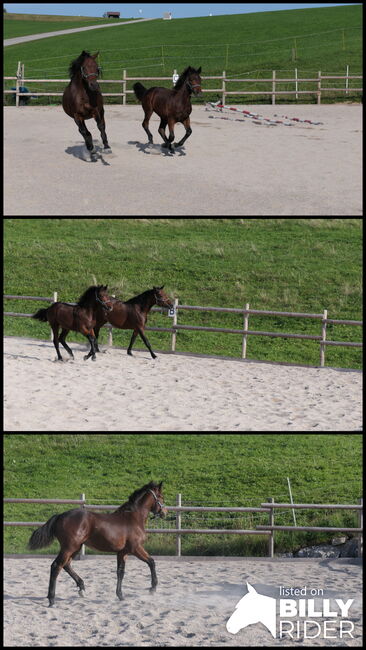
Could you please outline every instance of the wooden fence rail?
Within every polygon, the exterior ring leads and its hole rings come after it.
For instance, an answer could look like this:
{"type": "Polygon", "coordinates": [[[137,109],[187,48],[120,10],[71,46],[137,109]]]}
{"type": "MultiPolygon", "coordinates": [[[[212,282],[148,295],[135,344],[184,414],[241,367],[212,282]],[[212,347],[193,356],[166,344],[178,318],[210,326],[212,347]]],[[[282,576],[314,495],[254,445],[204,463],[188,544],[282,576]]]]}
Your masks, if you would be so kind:
{"type": "MultiPolygon", "coordinates": [[[[168,511],[176,512],[176,528],[146,528],[147,533],[176,534],[176,555],[181,556],[181,534],[211,534],[268,535],[268,556],[272,558],[274,554],[274,535],[276,530],[289,531],[349,532],[359,535],[359,551],[362,556],[362,521],[363,503],[361,498],[359,504],[311,504],[277,503],[271,498],[259,507],[222,507],[180,506],[182,494],[177,494],[176,501],[177,506],[165,506],[168,511]],[[274,524],[275,509],[304,509],[355,510],[359,512],[358,519],[359,527],[283,526],[274,524]],[[182,528],[180,512],[233,512],[237,513],[250,512],[267,513],[269,517],[269,525],[256,525],[255,529],[210,529],[182,528]]],[[[84,508],[98,510],[116,510],[120,505],[102,505],[86,504],[85,493],[82,492],[80,500],[3,498],[3,503],[31,503],[54,504],[68,504],[79,505],[84,508]]],[[[42,525],[46,522],[29,522],[5,521],[3,526],[27,526],[32,527],[42,525]]],[[[85,548],[83,544],[81,555],[85,555],[85,548]]]]}
{"type": "MultiPolygon", "coordinates": [[[[242,351],[241,358],[247,358],[247,335],[258,336],[267,336],[275,338],[289,338],[303,340],[314,340],[320,344],[320,367],[325,367],[325,350],[327,345],[362,348],[362,342],[331,341],[326,340],[327,324],[344,324],[352,326],[363,326],[363,321],[340,319],[328,319],[326,309],[322,313],[301,313],[278,311],[250,309],[248,303],[242,308],[235,308],[182,305],[175,298],[172,312],[173,322],[171,327],[146,327],[145,330],[171,332],[171,351],[176,352],[176,338],[178,330],[217,332],[242,335],[242,351]],[[300,318],[309,318],[321,320],[321,331],[319,335],[296,334],[253,330],[248,330],[250,314],[266,316],[278,316],[300,318]],[[243,315],[243,329],[238,329],[198,326],[177,324],[178,312],[183,310],[204,311],[240,314],[243,315]]],[[[4,295],[4,299],[43,300],[50,302],[57,301],[57,292],[53,292],[53,298],[45,298],[25,296],[4,295]]],[[[12,312],[4,312],[4,316],[21,317],[31,317],[31,314],[12,312]]],[[[109,324],[104,325],[109,329],[108,346],[113,345],[113,327],[109,324]]],[[[157,307],[153,307],[151,311],[162,311],[157,307]]]]}
{"type": "MultiPolygon", "coordinates": [[[[202,92],[208,94],[221,93],[221,101],[225,106],[227,97],[255,95],[256,96],[271,96],[272,105],[276,105],[276,96],[294,96],[297,100],[299,95],[312,95],[317,97],[317,104],[321,104],[322,94],[329,92],[350,94],[350,92],[363,93],[363,88],[350,88],[348,81],[362,79],[362,75],[338,75],[323,75],[318,70],[318,75],[314,77],[299,78],[295,69],[295,78],[278,78],[276,71],[272,71],[272,77],[263,79],[257,78],[232,79],[227,77],[224,70],[221,75],[207,76],[202,76],[203,82],[210,80],[221,80],[221,85],[217,88],[202,88],[202,92]],[[227,90],[227,83],[240,84],[271,84],[271,90],[227,90]],[[334,80],[345,80],[345,88],[326,87],[322,85],[322,81],[331,81],[334,80]],[[311,90],[299,90],[299,83],[313,83],[315,87],[311,90]],[[278,86],[289,83],[294,84],[294,90],[279,90],[278,86]]],[[[68,84],[70,79],[47,79],[29,78],[24,76],[24,64],[18,62],[18,75],[4,77],[5,81],[11,80],[15,81],[15,90],[3,89],[4,94],[15,94],[16,100],[16,106],[19,106],[19,98],[26,96],[30,97],[47,96],[62,96],[64,91],[46,92],[21,91],[25,83],[49,83],[68,84]]],[[[127,72],[124,68],[121,79],[99,79],[98,84],[121,84],[121,91],[114,93],[103,93],[104,97],[121,97],[123,106],[127,103],[127,95],[134,95],[134,91],[128,88],[128,83],[139,81],[164,81],[169,80],[172,84],[172,76],[153,77],[149,76],[141,77],[127,76],[127,72]]]]}

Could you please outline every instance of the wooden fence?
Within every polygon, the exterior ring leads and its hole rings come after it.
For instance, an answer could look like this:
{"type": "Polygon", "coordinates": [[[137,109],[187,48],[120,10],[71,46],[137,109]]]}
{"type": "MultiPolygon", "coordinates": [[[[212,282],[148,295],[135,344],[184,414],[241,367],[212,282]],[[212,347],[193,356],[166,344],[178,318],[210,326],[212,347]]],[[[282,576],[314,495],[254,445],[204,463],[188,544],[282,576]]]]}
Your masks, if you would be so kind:
{"type": "MultiPolygon", "coordinates": [[[[173,322],[171,327],[146,327],[145,330],[171,332],[171,351],[175,353],[177,332],[185,330],[228,333],[242,335],[242,351],[241,358],[245,359],[247,355],[247,335],[260,336],[267,336],[277,338],[289,338],[301,340],[312,340],[318,342],[320,346],[320,367],[325,367],[325,351],[327,345],[353,347],[362,347],[362,342],[330,341],[326,339],[327,329],[327,324],[343,324],[353,326],[362,326],[363,321],[358,321],[342,319],[328,319],[327,310],[324,310],[322,314],[313,314],[262,310],[250,309],[248,303],[242,308],[228,308],[181,305],[176,298],[172,312],[173,322]],[[249,330],[249,314],[265,316],[276,316],[317,319],[321,320],[321,330],[319,335],[296,334],[249,330]],[[243,316],[243,329],[236,329],[187,325],[178,324],[178,314],[179,310],[193,310],[239,314],[243,316]]],[[[3,295],[5,299],[42,300],[50,302],[57,301],[57,292],[53,292],[53,298],[45,298],[26,296],[3,295]]],[[[11,312],[4,312],[4,316],[21,317],[31,317],[31,314],[11,312]]],[[[113,345],[113,327],[109,324],[104,325],[109,329],[108,346],[113,345]]],[[[153,307],[151,311],[162,311],[157,307],[153,307]]]]}
{"type": "MultiPolygon", "coordinates": [[[[271,96],[272,105],[276,105],[276,96],[295,96],[296,101],[302,95],[312,95],[317,97],[317,104],[321,104],[321,99],[323,94],[330,92],[348,95],[350,93],[363,93],[363,88],[350,88],[349,84],[350,80],[363,79],[362,75],[349,75],[347,66],[347,73],[343,75],[322,75],[320,70],[316,77],[299,78],[295,69],[295,76],[290,78],[278,78],[275,69],[270,78],[250,78],[238,79],[228,78],[224,70],[221,75],[207,76],[202,76],[202,81],[213,80],[222,81],[218,88],[202,88],[202,92],[207,94],[220,93],[222,104],[226,104],[227,97],[244,96],[271,96]],[[262,90],[256,91],[248,89],[232,90],[227,90],[227,83],[234,84],[270,84],[271,90],[262,90]],[[337,80],[345,80],[345,87],[328,87],[321,83],[337,80]],[[299,84],[310,83],[314,84],[314,88],[310,90],[300,90],[299,84]],[[279,87],[289,83],[293,84],[294,90],[279,90],[279,87]]],[[[44,96],[62,96],[64,92],[35,92],[31,91],[27,92],[21,91],[25,84],[38,83],[61,83],[68,84],[70,79],[48,79],[26,78],[24,74],[24,65],[19,61],[17,76],[5,76],[4,81],[15,80],[15,90],[4,89],[5,94],[16,94],[16,106],[19,106],[19,98],[23,96],[33,97],[44,96]]],[[[121,79],[99,79],[97,83],[104,84],[118,84],[122,89],[118,92],[103,92],[103,97],[120,97],[123,105],[127,104],[127,95],[134,95],[134,91],[128,88],[129,82],[144,81],[168,81],[172,84],[172,76],[177,73],[175,69],[171,76],[153,77],[137,77],[129,76],[124,68],[121,79]]]]}
{"type": "MultiPolygon", "coordinates": [[[[274,558],[274,538],[276,530],[289,531],[348,532],[359,535],[359,551],[362,556],[362,534],[363,528],[362,521],[363,503],[361,498],[359,504],[311,504],[277,503],[271,498],[259,507],[215,507],[181,506],[182,494],[177,494],[175,506],[165,506],[168,511],[175,512],[176,528],[146,528],[147,533],[176,534],[176,556],[181,556],[181,535],[188,534],[207,534],[268,535],[268,556],[274,558]],[[326,527],[304,526],[281,526],[275,525],[275,510],[280,508],[303,509],[358,510],[358,527],[326,527]],[[241,513],[248,512],[269,513],[269,525],[256,525],[256,529],[198,529],[194,528],[184,529],[181,525],[181,512],[230,512],[241,513]]],[[[85,493],[81,493],[79,500],[43,499],[4,498],[3,503],[20,503],[67,504],[79,505],[84,508],[92,510],[116,510],[120,504],[114,505],[98,505],[86,504],[85,493]]],[[[3,526],[20,526],[37,527],[43,525],[45,521],[21,522],[9,522],[5,521],[3,526]]],[[[82,555],[86,554],[84,544],[82,550],[82,555]]]]}

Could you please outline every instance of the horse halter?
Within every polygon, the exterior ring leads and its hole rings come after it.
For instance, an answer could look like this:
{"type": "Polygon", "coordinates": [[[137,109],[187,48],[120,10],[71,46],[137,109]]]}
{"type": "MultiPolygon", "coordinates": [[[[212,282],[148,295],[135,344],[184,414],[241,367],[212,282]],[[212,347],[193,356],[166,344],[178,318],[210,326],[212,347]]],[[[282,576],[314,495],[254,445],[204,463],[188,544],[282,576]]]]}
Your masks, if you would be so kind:
{"type": "Polygon", "coordinates": [[[166,300],[165,299],[160,297],[159,293],[158,293],[155,291],[154,295],[156,303],[157,306],[161,307],[170,308],[171,306],[171,304],[166,302],[166,300]]]}
{"type": "Polygon", "coordinates": [[[156,513],[154,513],[157,517],[161,512],[164,506],[164,504],[159,501],[158,498],[152,489],[148,489],[148,493],[149,491],[154,497],[156,505],[157,503],[160,507],[160,511],[156,513]]]}
{"type": "Polygon", "coordinates": [[[111,311],[113,310],[113,306],[108,306],[107,303],[100,299],[96,290],[95,294],[97,303],[98,301],[106,311],[111,311]]]}
{"type": "Polygon", "coordinates": [[[187,83],[187,85],[191,91],[194,91],[194,88],[201,88],[201,84],[197,83],[193,84],[189,81],[187,79],[186,85],[187,83]]]}
{"type": "Polygon", "coordinates": [[[81,66],[81,73],[83,78],[87,80],[88,80],[88,77],[95,76],[96,78],[98,77],[100,73],[100,69],[98,65],[97,72],[91,73],[86,74],[83,68],[83,66],[81,66]]]}

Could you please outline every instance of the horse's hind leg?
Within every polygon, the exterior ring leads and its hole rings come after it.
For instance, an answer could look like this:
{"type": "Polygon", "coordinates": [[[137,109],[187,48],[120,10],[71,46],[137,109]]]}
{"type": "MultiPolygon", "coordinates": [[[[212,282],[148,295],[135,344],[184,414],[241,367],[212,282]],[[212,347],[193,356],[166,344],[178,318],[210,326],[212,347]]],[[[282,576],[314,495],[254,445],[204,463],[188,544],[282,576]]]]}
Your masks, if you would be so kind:
{"type": "Polygon", "coordinates": [[[53,335],[53,342],[57,353],[58,359],[59,361],[63,361],[63,359],[59,350],[59,345],[58,330],[58,326],[56,323],[52,325],[53,335]]]}
{"type": "Polygon", "coordinates": [[[69,331],[68,329],[62,329],[61,333],[59,337],[59,341],[63,346],[71,357],[72,358],[74,359],[74,357],[73,353],[71,349],[66,343],[65,339],[69,331]]]}
{"type": "Polygon", "coordinates": [[[51,566],[49,586],[48,595],[49,603],[49,607],[53,606],[55,599],[56,581],[59,574],[62,568],[69,564],[71,557],[71,553],[63,551],[62,550],[53,562],[51,566]]]}
{"type": "Polygon", "coordinates": [[[125,559],[128,555],[123,551],[119,551],[117,554],[117,584],[116,593],[117,597],[121,600],[123,600],[122,591],[122,581],[124,576],[125,568],[125,559]]]}
{"type": "Polygon", "coordinates": [[[95,162],[97,159],[96,151],[94,147],[91,133],[88,130],[83,119],[75,117],[74,116],[74,120],[78,127],[79,131],[83,137],[87,148],[90,153],[91,158],[91,162],[95,162]]]}
{"type": "Polygon", "coordinates": [[[164,141],[164,144],[161,146],[165,147],[169,145],[169,141],[167,137],[166,136],[165,130],[167,125],[167,120],[166,120],[162,118],[161,119],[158,131],[164,141]]]}
{"type": "Polygon", "coordinates": [[[79,553],[81,546],[79,549],[72,554],[72,557],[67,564],[65,564],[63,568],[73,579],[76,583],[79,589],[79,595],[81,596],[85,595],[83,593],[85,590],[85,586],[83,581],[80,577],[71,567],[71,559],[72,559],[79,553]]]}
{"type": "Polygon", "coordinates": [[[191,127],[190,126],[190,119],[188,118],[182,122],[186,130],[186,132],[184,136],[175,146],[178,147],[182,146],[188,137],[191,135],[192,131],[191,127]]]}
{"type": "Polygon", "coordinates": [[[144,108],[145,114],[145,115],[144,119],[142,123],[142,127],[143,127],[148,137],[149,144],[153,144],[153,138],[152,134],[149,129],[149,121],[153,112],[153,110],[149,108],[145,109],[144,108]]]}

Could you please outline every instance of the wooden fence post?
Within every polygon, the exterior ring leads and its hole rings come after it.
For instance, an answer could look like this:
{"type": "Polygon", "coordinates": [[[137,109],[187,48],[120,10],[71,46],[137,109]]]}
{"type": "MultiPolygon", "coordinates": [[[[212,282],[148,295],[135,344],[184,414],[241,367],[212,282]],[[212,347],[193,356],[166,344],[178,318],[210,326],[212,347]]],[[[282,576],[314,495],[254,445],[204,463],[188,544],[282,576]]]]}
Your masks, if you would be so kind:
{"type": "MultiPolygon", "coordinates": [[[[246,358],[247,338],[247,334],[243,334],[242,349],[242,359],[246,358]]],[[[244,330],[248,330],[248,326],[249,314],[245,312],[244,317],[244,330]]],[[[246,303],[245,308],[247,311],[249,308],[249,303],[246,303]]]]}
{"type": "MultiPolygon", "coordinates": [[[[359,557],[363,557],[363,537],[362,533],[360,533],[358,539],[358,543],[359,557]]],[[[363,528],[363,511],[361,508],[358,512],[358,526],[359,528],[363,528]]],[[[363,498],[359,498],[359,503],[362,507],[363,503],[363,498]]]]}
{"type": "Polygon", "coordinates": [[[122,102],[124,106],[127,102],[127,96],[126,92],[127,88],[126,73],[126,69],[123,69],[122,86],[123,97],[122,102]]]}
{"type": "MultiPolygon", "coordinates": [[[[175,311],[173,319],[173,328],[176,324],[177,326],[178,304],[178,298],[174,298],[174,309],[175,311]]],[[[177,330],[173,330],[175,331],[172,333],[171,346],[171,351],[175,353],[176,347],[176,342],[177,330]]]]}
{"type": "MultiPolygon", "coordinates": [[[[181,535],[178,533],[176,536],[176,556],[180,557],[181,555],[181,535]]],[[[177,529],[181,529],[181,511],[176,511],[176,527],[177,529]]],[[[181,506],[181,493],[176,494],[176,506],[181,506]]]]}
{"type": "Polygon", "coordinates": [[[272,105],[275,105],[276,101],[275,91],[276,89],[276,72],[277,71],[273,70],[272,75],[272,105]]]}
{"type": "Polygon", "coordinates": [[[317,104],[320,105],[321,103],[321,71],[318,71],[318,75],[317,90],[317,104]]]}
{"type": "MultiPolygon", "coordinates": [[[[274,557],[274,537],[275,531],[272,529],[268,539],[269,547],[269,557],[272,558],[274,557]]],[[[269,526],[274,526],[274,508],[270,508],[269,517],[269,526]]],[[[270,497],[267,502],[274,503],[274,498],[270,497]]]]}
{"type": "Polygon", "coordinates": [[[320,366],[324,368],[325,362],[325,348],[326,332],[327,322],[326,324],[327,314],[327,310],[324,310],[323,314],[322,325],[322,329],[321,336],[322,338],[320,344],[320,366]]]}

